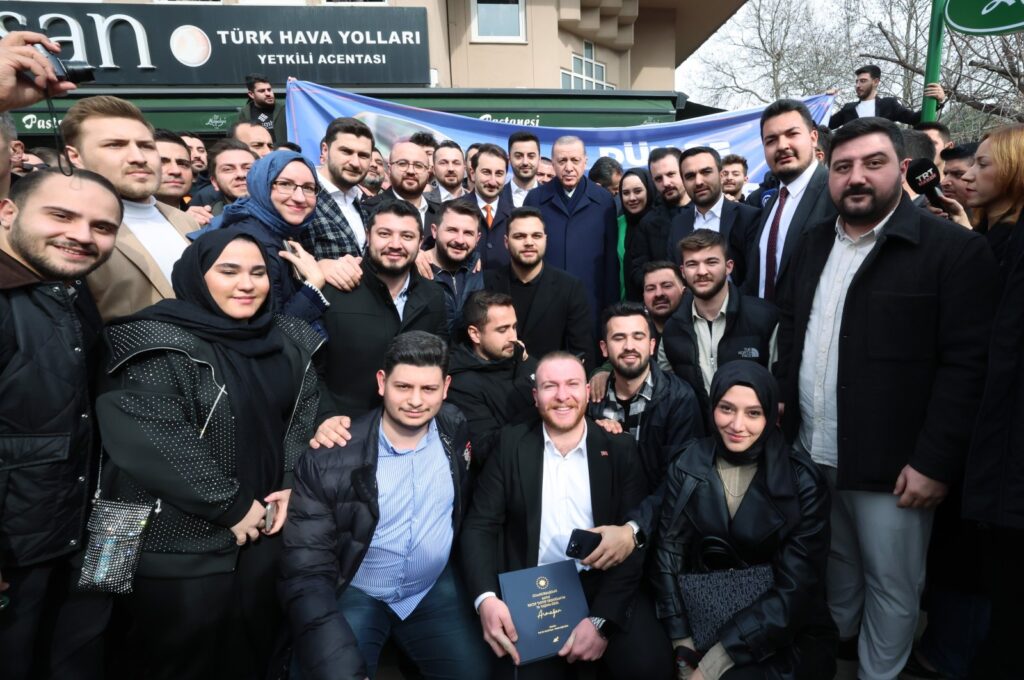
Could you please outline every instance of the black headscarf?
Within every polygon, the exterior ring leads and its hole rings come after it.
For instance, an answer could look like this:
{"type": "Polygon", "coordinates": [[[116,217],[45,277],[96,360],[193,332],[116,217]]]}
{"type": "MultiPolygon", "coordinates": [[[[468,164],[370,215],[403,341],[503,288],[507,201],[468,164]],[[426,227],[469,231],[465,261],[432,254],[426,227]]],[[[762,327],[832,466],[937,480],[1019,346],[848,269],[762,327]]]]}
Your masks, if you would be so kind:
{"type": "Polygon", "coordinates": [[[144,320],[159,321],[175,325],[211,344],[216,360],[216,380],[224,384],[236,425],[235,434],[237,473],[242,492],[252,494],[254,499],[261,499],[268,493],[280,487],[283,470],[283,443],[294,395],[290,363],[284,353],[284,337],[274,323],[272,291],[254,316],[247,320],[236,320],[226,315],[210,294],[204,276],[231,241],[242,239],[252,242],[264,258],[263,250],[253,238],[235,226],[207,232],[187,247],[173,269],[172,283],[176,298],[163,300],[118,323],[144,320]]]}
{"type": "Polygon", "coordinates": [[[627,177],[633,175],[637,176],[641,181],[645,187],[647,195],[645,207],[639,213],[631,214],[623,208],[622,214],[624,215],[627,227],[627,233],[632,230],[638,225],[640,221],[652,208],[658,195],[655,187],[649,172],[646,168],[631,168],[624,173],[620,181],[619,188],[621,194],[623,180],[627,177]]]}
{"type": "Polygon", "coordinates": [[[710,387],[711,419],[710,428],[716,444],[716,456],[720,456],[731,464],[740,465],[755,463],[762,459],[766,451],[780,449],[786,445],[778,425],[778,396],[779,390],[776,380],[764,366],[749,360],[736,360],[725,363],[716,371],[710,387]],[[714,422],[714,410],[727,391],[737,385],[746,386],[753,390],[757,396],[766,417],[766,426],[761,435],[748,450],[741,453],[729,452],[714,422]]]}

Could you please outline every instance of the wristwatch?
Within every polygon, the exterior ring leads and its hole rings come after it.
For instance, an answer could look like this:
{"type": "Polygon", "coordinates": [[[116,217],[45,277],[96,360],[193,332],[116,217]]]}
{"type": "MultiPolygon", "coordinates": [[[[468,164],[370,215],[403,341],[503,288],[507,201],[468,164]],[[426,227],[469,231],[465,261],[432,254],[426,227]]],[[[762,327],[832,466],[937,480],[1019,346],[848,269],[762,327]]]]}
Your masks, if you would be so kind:
{"type": "Polygon", "coordinates": [[[588,618],[592,624],[602,638],[607,639],[607,637],[602,630],[606,622],[606,619],[596,616],[592,616],[588,618]]]}
{"type": "Polygon", "coordinates": [[[647,539],[645,532],[640,528],[637,522],[633,521],[626,522],[632,528],[633,532],[634,547],[637,549],[641,549],[645,546],[647,539]]]}

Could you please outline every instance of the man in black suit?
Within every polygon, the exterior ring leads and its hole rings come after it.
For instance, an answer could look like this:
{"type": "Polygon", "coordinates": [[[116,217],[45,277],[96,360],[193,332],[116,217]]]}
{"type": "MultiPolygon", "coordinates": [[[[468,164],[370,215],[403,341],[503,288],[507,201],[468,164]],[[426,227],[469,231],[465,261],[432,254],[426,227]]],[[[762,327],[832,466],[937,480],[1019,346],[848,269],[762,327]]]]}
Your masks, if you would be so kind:
{"type": "MultiPolygon", "coordinates": [[[[917,125],[921,119],[921,110],[915,111],[906,107],[895,97],[877,97],[881,74],[880,68],[876,65],[866,65],[856,70],[855,92],[857,96],[857,101],[847,103],[837,112],[830,117],[828,127],[834,130],[856,118],[879,117],[909,125],[917,125]]],[[[923,96],[935,98],[940,109],[947,102],[943,87],[937,83],[929,83],[924,89],[923,96]]]]}
{"type": "MultiPolygon", "coordinates": [[[[648,160],[648,168],[658,194],[658,200],[636,227],[636,233],[629,242],[623,265],[626,269],[627,281],[638,290],[642,288],[644,267],[647,262],[666,260],[669,256],[666,246],[672,220],[690,200],[682,184],[680,164],[681,152],[673,147],[660,147],[651,151],[648,160]]],[[[648,196],[648,201],[654,200],[648,196]]]]}
{"type": "Polygon", "coordinates": [[[727,200],[722,188],[722,161],[718,151],[710,147],[692,147],[683,152],[681,159],[681,172],[684,189],[692,201],[671,222],[667,244],[669,258],[677,265],[681,265],[682,261],[678,246],[679,242],[697,229],[707,229],[721,233],[727,244],[729,259],[733,260],[732,281],[737,285],[742,285],[746,270],[746,257],[760,217],[760,210],[738,202],[727,200]]]}
{"type": "Polygon", "coordinates": [[[620,564],[606,570],[588,569],[590,559],[577,563],[590,615],[577,623],[556,657],[517,668],[516,633],[507,605],[499,598],[498,573],[563,561],[572,530],[624,525],[627,513],[643,501],[645,490],[634,441],[626,434],[612,435],[584,416],[589,394],[583,365],[575,357],[559,351],[539,361],[534,396],[542,422],[512,427],[503,431],[498,449],[484,466],[460,540],[466,584],[481,619],[484,637],[497,656],[513,658],[496,664],[494,678],[553,679],[570,676],[569,662],[599,662],[605,675],[617,679],[668,678],[672,671],[671,645],[656,619],[652,602],[640,588],[645,550],[636,549],[620,564]]]}
{"type": "Polygon", "coordinates": [[[582,358],[589,370],[593,370],[595,347],[593,333],[594,323],[586,292],[581,281],[561,270],[544,263],[547,240],[545,226],[538,208],[525,207],[512,210],[508,223],[506,241],[510,262],[508,266],[484,272],[484,289],[512,296],[518,322],[519,338],[523,340],[529,353],[538,358],[557,350],[564,350],[582,358]]]}
{"type": "Polygon", "coordinates": [[[479,209],[480,217],[480,237],[477,247],[480,257],[481,264],[484,269],[491,269],[507,265],[509,261],[507,249],[504,244],[508,218],[513,208],[510,190],[506,192],[505,180],[508,166],[508,156],[502,148],[494,144],[486,143],[480,145],[470,164],[472,192],[458,200],[479,209]]]}
{"type": "Polygon", "coordinates": [[[828,192],[828,176],[826,168],[816,160],[817,129],[807,107],[799,100],[781,99],[769,105],[762,114],[760,123],[765,159],[771,171],[780,181],[779,189],[763,207],[759,226],[747,254],[747,271],[744,277],[743,292],[772,302],[786,274],[790,260],[802,238],[804,231],[822,221],[835,218],[836,210],[828,192]]]}
{"type": "Polygon", "coordinates": [[[389,162],[389,169],[391,185],[388,189],[375,196],[363,200],[361,204],[364,210],[371,216],[384,205],[396,201],[403,201],[414,207],[419,213],[422,238],[421,247],[425,249],[432,248],[434,240],[431,231],[431,226],[438,223],[440,205],[424,194],[431,176],[431,162],[424,147],[409,141],[400,141],[392,147],[389,162]]]}

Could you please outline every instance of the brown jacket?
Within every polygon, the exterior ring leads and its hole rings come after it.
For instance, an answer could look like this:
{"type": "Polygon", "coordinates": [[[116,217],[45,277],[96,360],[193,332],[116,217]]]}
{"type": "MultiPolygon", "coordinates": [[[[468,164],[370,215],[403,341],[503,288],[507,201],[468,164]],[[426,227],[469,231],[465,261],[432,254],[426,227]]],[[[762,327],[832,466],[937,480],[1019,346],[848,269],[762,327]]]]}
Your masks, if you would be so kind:
{"type": "MultiPolygon", "coordinates": [[[[127,225],[122,223],[119,230],[114,251],[106,263],[88,276],[88,283],[104,323],[118,317],[130,315],[163,299],[174,297],[171,282],[166,278],[156,262],[127,225]]],[[[199,229],[198,223],[184,212],[157,202],[157,208],[171,224],[184,238],[187,233],[199,229]]]]}

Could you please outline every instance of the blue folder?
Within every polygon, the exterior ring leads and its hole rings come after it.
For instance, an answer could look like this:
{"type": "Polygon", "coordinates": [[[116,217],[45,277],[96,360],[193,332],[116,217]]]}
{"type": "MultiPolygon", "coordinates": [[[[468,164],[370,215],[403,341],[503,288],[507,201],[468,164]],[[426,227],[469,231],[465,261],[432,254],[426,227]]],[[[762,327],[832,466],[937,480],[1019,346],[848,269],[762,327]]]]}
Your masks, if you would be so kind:
{"type": "Polygon", "coordinates": [[[516,646],[522,665],[554,656],[564,645],[579,622],[588,616],[588,607],[574,560],[567,560],[532,568],[498,574],[502,599],[508,607],[518,635],[516,646]]]}

